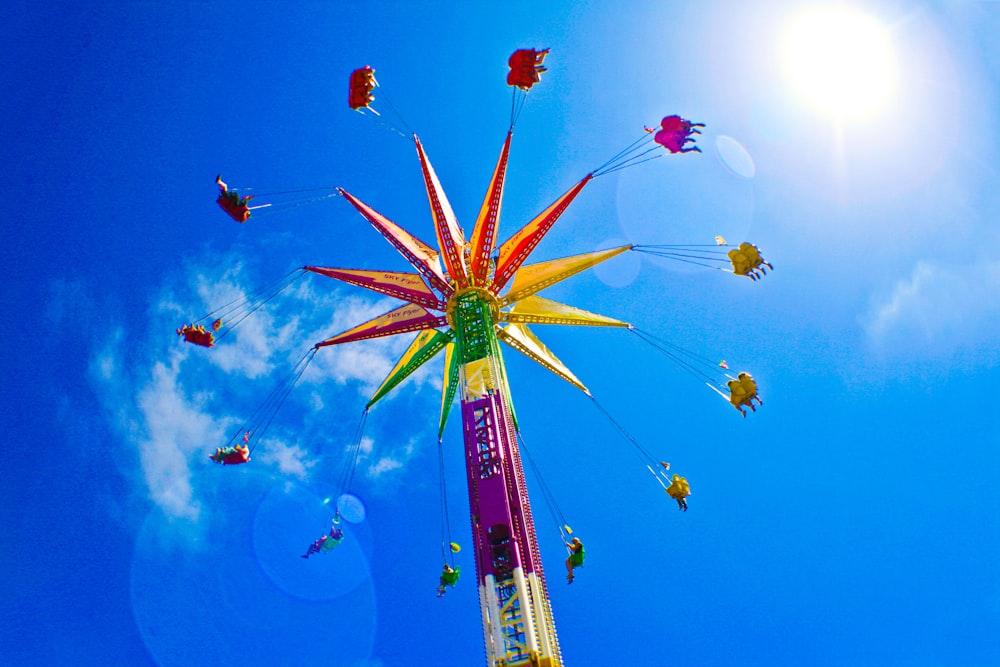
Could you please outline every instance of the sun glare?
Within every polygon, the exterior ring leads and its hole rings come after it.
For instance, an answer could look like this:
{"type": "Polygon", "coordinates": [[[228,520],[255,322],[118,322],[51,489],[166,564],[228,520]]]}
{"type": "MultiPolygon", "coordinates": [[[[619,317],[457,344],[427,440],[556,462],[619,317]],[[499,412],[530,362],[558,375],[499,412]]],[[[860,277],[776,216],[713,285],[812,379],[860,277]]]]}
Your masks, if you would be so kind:
{"type": "Polygon", "coordinates": [[[813,8],[795,17],[788,25],[783,43],[782,61],[796,91],[806,103],[838,119],[858,119],[872,116],[885,107],[892,94],[895,83],[894,61],[888,33],[875,19],[859,11],[842,6],[829,6],[822,8],[813,8]]]}

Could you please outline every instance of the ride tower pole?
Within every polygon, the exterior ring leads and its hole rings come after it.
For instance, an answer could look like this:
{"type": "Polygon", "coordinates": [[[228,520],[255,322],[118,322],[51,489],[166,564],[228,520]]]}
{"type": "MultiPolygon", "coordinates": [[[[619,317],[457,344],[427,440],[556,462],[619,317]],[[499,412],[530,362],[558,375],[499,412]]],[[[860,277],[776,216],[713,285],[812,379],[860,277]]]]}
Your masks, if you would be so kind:
{"type": "Polygon", "coordinates": [[[499,301],[488,289],[469,287],[457,290],[448,303],[447,314],[456,336],[464,443],[473,541],[487,660],[489,667],[562,667],[562,662],[534,527],[516,435],[516,426],[507,378],[496,332],[500,314],[499,301]]]}

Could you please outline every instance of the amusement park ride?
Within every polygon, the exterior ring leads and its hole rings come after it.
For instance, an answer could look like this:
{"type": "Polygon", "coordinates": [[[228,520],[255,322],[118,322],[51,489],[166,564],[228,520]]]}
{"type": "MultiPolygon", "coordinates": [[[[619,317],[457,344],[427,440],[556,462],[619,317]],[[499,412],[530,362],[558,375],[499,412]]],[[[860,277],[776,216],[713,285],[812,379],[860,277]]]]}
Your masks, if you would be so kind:
{"type": "MultiPolygon", "coordinates": [[[[589,395],[587,388],[527,327],[543,324],[632,328],[630,324],[538,296],[539,291],[632,249],[656,254],[732,263],[733,273],[757,279],[768,265],[752,245],[744,244],[717,259],[711,253],[727,253],[724,249],[677,255],[677,246],[625,246],[530,264],[525,262],[572,202],[594,178],[646,160],[649,151],[681,153],[697,150],[692,139],[702,126],[672,115],[634,144],[581,179],[503,243],[498,243],[501,206],[514,126],[528,90],[539,80],[547,50],[522,49],[511,56],[508,83],[515,88],[511,122],[470,238],[466,239],[418,136],[412,134],[434,222],[438,251],[427,245],[345,189],[337,188],[334,196],[342,196],[411,264],[413,272],[379,271],[308,266],[299,271],[320,274],[404,301],[402,306],[316,344],[307,355],[309,361],[322,348],[366,339],[419,332],[368,404],[368,408],[437,354],[444,352],[445,364],[439,438],[456,395],[460,402],[472,537],[487,662],[492,667],[556,667],[563,664],[539,549],[522,462],[518,428],[501,347],[505,343],[589,395]]],[[[377,82],[370,66],[351,74],[349,105],[385,125],[386,117],[371,107],[377,82]]],[[[713,387],[741,411],[759,401],[753,379],[745,374],[713,387]]],[[[234,194],[219,178],[219,206],[240,223],[251,217],[247,199],[234,194]]],[[[192,323],[182,330],[187,341],[208,347],[215,342],[211,332],[192,323]]],[[[663,482],[658,461],[650,460],[650,470],[666,491],[681,502],[686,494],[663,482]]],[[[224,333],[228,317],[208,315],[212,331],[224,333]]],[[[248,429],[237,448],[252,445],[264,434],[248,429]]],[[[227,450],[218,450],[219,462],[244,463],[249,455],[223,462],[227,450]]],[[[294,377],[299,378],[304,368],[301,363],[294,377]]]]}

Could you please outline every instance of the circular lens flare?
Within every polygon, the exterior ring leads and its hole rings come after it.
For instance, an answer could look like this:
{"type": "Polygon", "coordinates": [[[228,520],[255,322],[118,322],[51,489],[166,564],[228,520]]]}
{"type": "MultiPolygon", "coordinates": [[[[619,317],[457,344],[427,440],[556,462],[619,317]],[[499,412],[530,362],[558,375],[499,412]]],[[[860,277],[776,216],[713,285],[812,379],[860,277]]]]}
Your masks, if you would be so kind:
{"type": "Polygon", "coordinates": [[[716,137],[715,148],[719,159],[729,172],[746,179],[750,179],[754,177],[756,171],[754,161],[744,146],[734,138],[721,134],[716,137]]]}
{"type": "Polygon", "coordinates": [[[343,518],[350,523],[358,524],[363,522],[366,517],[366,507],[364,501],[359,497],[350,493],[343,493],[338,497],[337,506],[343,518]]]}
{"type": "Polygon", "coordinates": [[[844,6],[829,6],[809,10],[793,19],[789,24],[783,44],[782,61],[795,90],[806,102],[820,111],[838,118],[856,119],[869,117],[883,108],[892,95],[895,82],[895,66],[889,37],[884,28],[872,17],[844,6]]]}

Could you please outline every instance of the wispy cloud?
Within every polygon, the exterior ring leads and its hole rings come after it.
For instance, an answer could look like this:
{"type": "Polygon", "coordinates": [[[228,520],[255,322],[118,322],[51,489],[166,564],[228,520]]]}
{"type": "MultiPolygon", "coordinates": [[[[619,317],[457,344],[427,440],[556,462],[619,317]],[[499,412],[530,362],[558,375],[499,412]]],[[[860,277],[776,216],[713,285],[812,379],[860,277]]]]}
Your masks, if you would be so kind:
{"type": "MultiPolygon", "coordinates": [[[[183,281],[169,284],[150,312],[149,322],[128,324],[148,335],[130,348],[134,351],[126,368],[119,354],[125,331],[108,333],[91,358],[91,376],[125,448],[135,454],[141,473],[136,483],[169,516],[197,522],[205,502],[211,502],[215,487],[206,475],[220,473],[206,456],[226,442],[307,349],[318,341],[393,308],[392,302],[365,300],[354,295],[344,298],[336,286],[320,291],[303,281],[257,312],[209,351],[180,342],[172,330],[181,323],[252,292],[243,268],[236,263],[221,278],[211,281],[208,266],[190,266],[183,281]]],[[[347,389],[351,395],[368,394],[380,383],[410,340],[406,337],[322,349],[302,381],[309,390],[293,392],[291,410],[314,411],[337,401],[337,393],[347,389]]],[[[271,429],[254,454],[252,465],[271,469],[277,475],[307,478],[316,464],[314,452],[304,443],[319,439],[298,421],[292,435],[271,429]]],[[[367,459],[370,478],[401,469],[412,454],[412,444],[385,452],[372,461],[374,441],[367,437],[362,440],[362,456],[367,459]]]]}
{"type": "Polygon", "coordinates": [[[1000,336],[995,325],[1000,316],[1000,261],[981,262],[964,266],[948,266],[922,260],[915,267],[910,276],[897,282],[888,293],[874,300],[861,322],[872,346],[889,356],[907,355],[915,351],[936,356],[950,356],[962,350],[985,355],[995,354],[1000,336]]]}
{"type": "MultiPolygon", "coordinates": [[[[209,360],[228,374],[240,374],[251,380],[271,373],[274,367],[272,360],[283,350],[288,348],[294,333],[294,323],[277,326],[273,310],[263,307],[241,322],[238,329],[233,330],[229,344],[216,346],[209,360]]],[[[248,289],[240,283],[244,278],[242,265],[236,264],[220,278],[215,280],[210,279],[203,273],[196,274],[194,280],[200,300],[201,312],[209,312],[223,304],[237,303],[249,300],[248,289]]]]}
{"type": "Polygon", "coordinates": [[[309,460],[309,451],[297,445],[291,445],[279,440],[269,440],[265,451],[258,457],[262,462],[274,464],[281,473],[295,476],[299,478],[305,478],[308,470],[316,465],[316,460],[309,460]]]}
{"type": "Polygon", "coordinates": [[[198,501],[194,498],[189,461],[207,443],[222,441],[222,436],[217,421],[188,397],[178,382],[180,363],[179,355],[175,355],[169,365],[161,362],[154,363],[149,382],[140,388],[136,397],[140,420],[138,426],[141,434],[137,442],[142,467],[151,498],[173,516],[197,519],[200,509],[198,501]]]}
{"type": "Polygon", "coordinates": [[[144,381],[137,387],[119,361],[118,352],[121,346],[122,330],[117,330],[91,361],[91,370],[113,425],[129,448],[133,448],[141,466],[142,478],[150,498],[170,516],[198,520],[201,505],[195,497],[189,461],[203,445],[220,440],[220,422],[199,407],[177,381],[186,352],[178,351],[168,355],[165,361],[154,361],[143,371],[144,381]]]}
{"type": "Polygon", "coordinates": [[[367,470],[368,477],[377,478],[390,471],[401,469],[403,466],[403,462],[397,459],[390,457],[383,457],[369,466],[367,470]]]}
{"type": "MultiPolygon", "coordinates": [[[[366,471],[367,477],[376,480],[381,478],[387,473],[394,471],[402,470],[414,455],[416,451],[414,440],[410,439],[405,445],[391,449],[387,452],[378,456],[375,460],[368,464],[366,471]]],[[[372,452],[370,446],[366,458],[370,458],[372,452]]]]}

